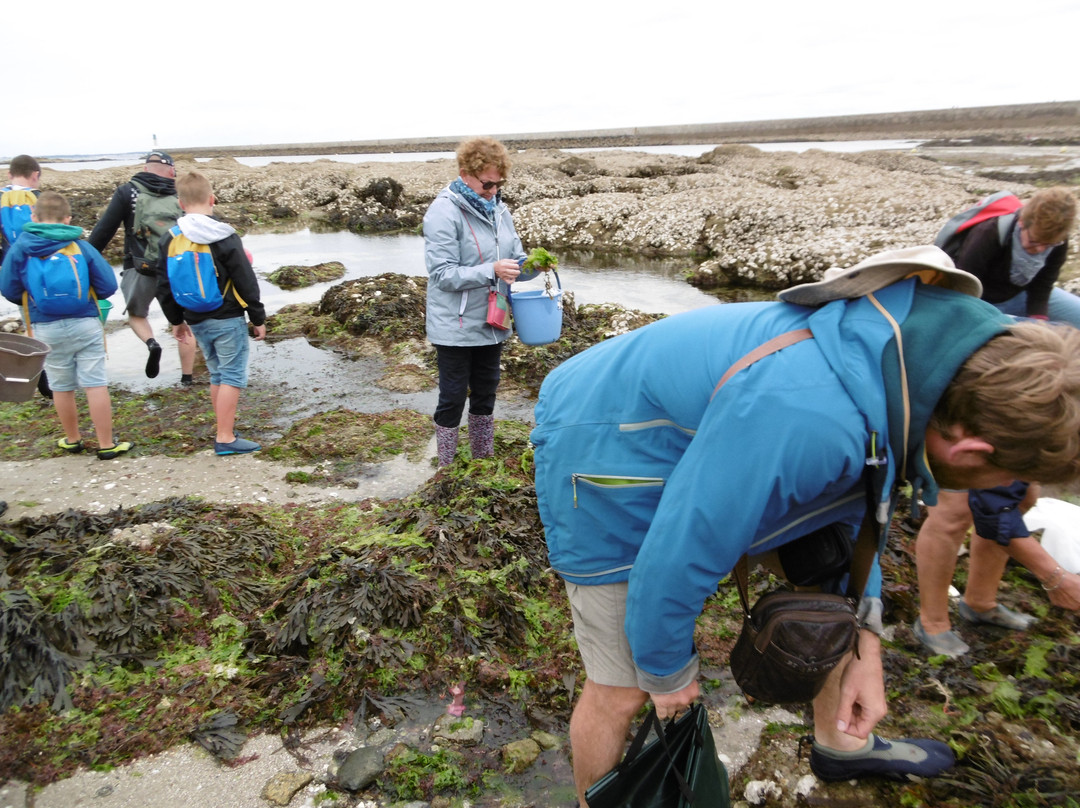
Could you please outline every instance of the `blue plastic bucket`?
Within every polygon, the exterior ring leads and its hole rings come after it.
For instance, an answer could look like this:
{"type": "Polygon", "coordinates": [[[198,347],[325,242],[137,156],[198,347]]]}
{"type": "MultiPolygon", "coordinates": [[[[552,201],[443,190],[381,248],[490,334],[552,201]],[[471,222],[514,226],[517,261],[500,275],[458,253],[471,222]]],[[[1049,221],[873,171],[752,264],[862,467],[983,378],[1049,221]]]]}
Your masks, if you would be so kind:
{"type": "Polygon", "coordinates": [[[559,288],[550,292],[546,290],[532,290],[511,293],[511,300],[514,325],[519,338],[525,345],[544,345],[555,341],[560,337],[562,322],[562,291],[557,272],[553,271],[559,288]]]}

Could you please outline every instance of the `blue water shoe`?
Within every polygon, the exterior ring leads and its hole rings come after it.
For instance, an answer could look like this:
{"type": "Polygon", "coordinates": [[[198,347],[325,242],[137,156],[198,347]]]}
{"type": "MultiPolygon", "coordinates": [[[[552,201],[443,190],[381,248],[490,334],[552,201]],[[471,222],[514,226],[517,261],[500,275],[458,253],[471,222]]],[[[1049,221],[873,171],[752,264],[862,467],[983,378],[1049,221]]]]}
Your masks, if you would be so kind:
{"type": "Polygon", "coordinates": [[[933,777],[952,767],[956,758],[946,743],[929,739],[906,739],[887,741],[872,733],[865,748],[848,753],[823,747],[815,741],[812,747],[810,758],[811,769],[818,778],[825,781],[840,781],[866,777],[880,777],[901,781],[919,778],[933,777]]]}
{"type": "Polygon", "coordinates": [[[244,454],[258,451],[262,448],[259,443],[236,436],[233,442],[225,443],[215,441],[214,447],[216,455],[221,455],[244,454]]]}

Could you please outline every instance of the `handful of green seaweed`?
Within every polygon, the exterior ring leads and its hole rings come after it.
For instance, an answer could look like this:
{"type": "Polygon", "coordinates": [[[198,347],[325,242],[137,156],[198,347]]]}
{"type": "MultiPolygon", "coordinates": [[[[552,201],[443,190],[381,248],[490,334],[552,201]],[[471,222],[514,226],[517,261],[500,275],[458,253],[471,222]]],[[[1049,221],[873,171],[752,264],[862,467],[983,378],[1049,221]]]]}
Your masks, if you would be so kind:
{"type": "Polygon", "coordinates": [[[522,266],[522,270],[536,270],[545,272],[545,291],[549,298],[554,299],[550,271],[558,268],[558,258],[542,247],[537,247],[530,252],[522,266]]]}
{"type": "Polygon", "coordinates": [[[536,270],[545,271],[557,269],[558,265],[558,258],[543,248],[539,247],[533,249],[528,255],[522,267],[525,270],[536,270]]]}

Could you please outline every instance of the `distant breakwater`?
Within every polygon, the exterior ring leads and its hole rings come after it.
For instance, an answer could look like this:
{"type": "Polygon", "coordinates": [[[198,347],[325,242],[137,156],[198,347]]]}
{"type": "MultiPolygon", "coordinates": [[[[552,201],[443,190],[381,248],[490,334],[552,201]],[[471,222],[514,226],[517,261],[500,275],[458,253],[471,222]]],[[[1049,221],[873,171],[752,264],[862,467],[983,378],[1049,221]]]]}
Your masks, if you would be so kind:
{"type": "MultiPolygon", "coordinates": [[[[511,148],[598,148],[692,144],[834,140],[894,139],[947,140],[961,138],[989,142],[1016,143],[1035,139],[1045,142],[1080,142],[1080,101],[1041,103],[760,121],[493,135],[511,148]]],[[[197,157],[227,154],[232,156],[434,152],[453,151],[459,143],[473,134],[441,137],[208,147],[172,147],[172,151],[197,157]]]]}

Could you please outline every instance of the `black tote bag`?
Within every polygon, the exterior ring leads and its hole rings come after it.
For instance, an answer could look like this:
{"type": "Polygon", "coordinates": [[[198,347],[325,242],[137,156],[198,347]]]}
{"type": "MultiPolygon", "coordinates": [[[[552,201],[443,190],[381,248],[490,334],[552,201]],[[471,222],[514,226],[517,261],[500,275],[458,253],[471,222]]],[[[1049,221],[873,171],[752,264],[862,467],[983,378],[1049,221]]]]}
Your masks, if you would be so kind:
{"type": "Polygon", "coordinates": [[[705,707],[698,702],[676,720],[663,725],[656,714],[655,709],[650,709],[622,761],[586,791],[586,802],[593,808],[730,808],[730,796],[726,770],[718,758],[705,707]],[[652,732],[657,735],[646,746],[645,742],[652,732]]]}

